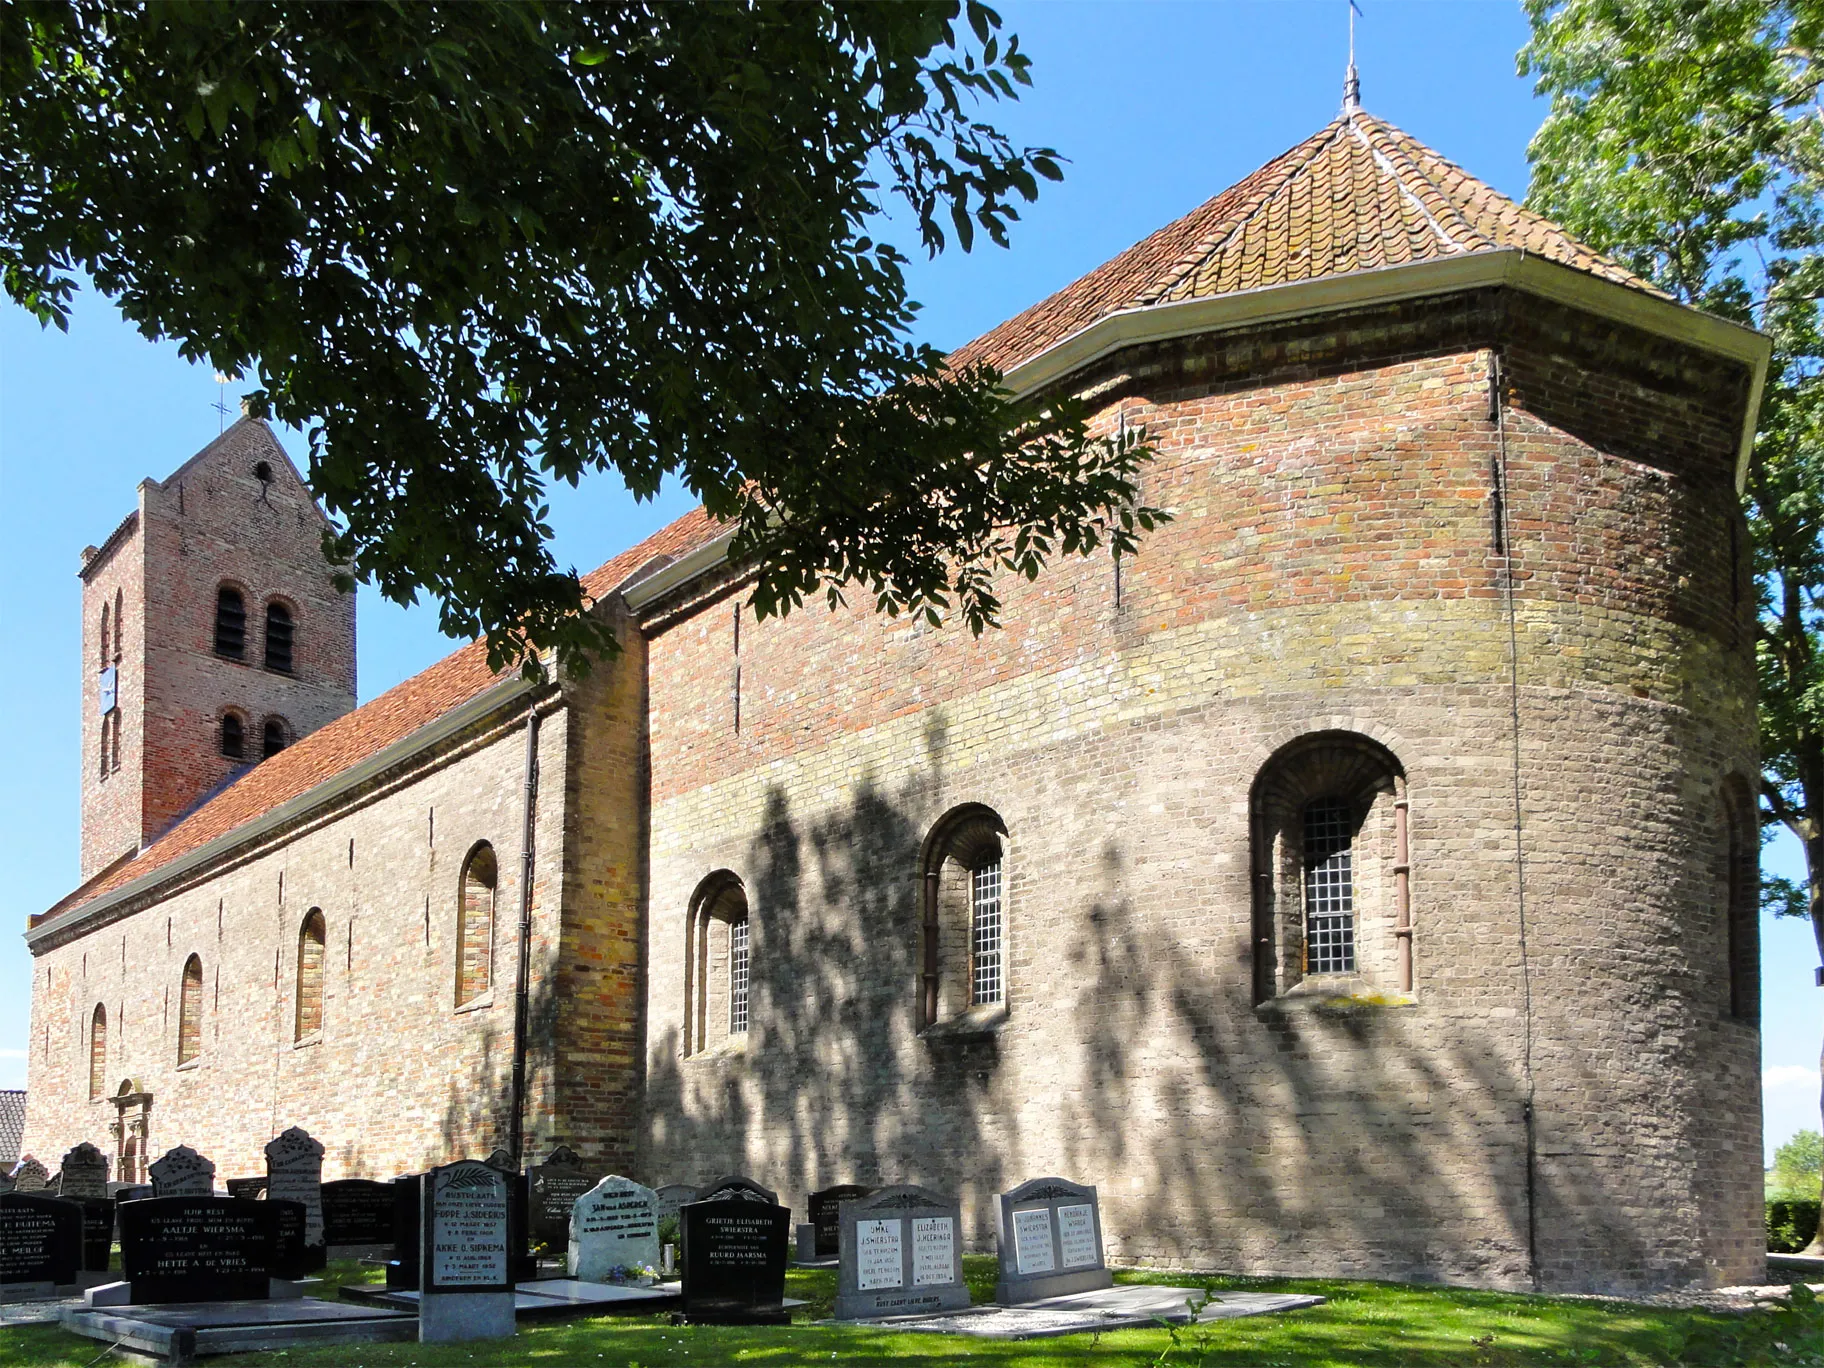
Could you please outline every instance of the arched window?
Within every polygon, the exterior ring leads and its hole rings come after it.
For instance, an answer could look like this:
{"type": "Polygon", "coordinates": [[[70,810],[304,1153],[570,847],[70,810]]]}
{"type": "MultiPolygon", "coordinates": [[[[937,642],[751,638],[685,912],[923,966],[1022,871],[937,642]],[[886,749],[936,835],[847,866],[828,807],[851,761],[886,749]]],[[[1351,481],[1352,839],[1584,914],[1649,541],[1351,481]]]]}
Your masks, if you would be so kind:
{"type": "Polygon", "coordinates": [[[265,721],[262,733],[262,759],[269,759],[285,749],[288,743],[288,730],[282,718],[273,717],[265,721]]]}
{"type": "Polygon", "coordinates": [[[218,589],[215,620],[214,649],[216,654],[230,659],[243,659],[245,652],[245,609],[242,594],[232,586],[224,585],[218,589]]]}
{"type": "Polygon", "coordinates": [[[693,1054],[745,1038],[751,1022],[752,971],[749,909],[741,880],[732,871],[722,870],[710,875],[700,883],[690,903],[686,924],[684,1053],[693,1054]]]}
{"type": "Polygon", "coordinates": [[[104,600],[100,617],[100,667],[105,669],[111,661],[111,639],[110,634],[111,612],[110,607],[104,600]]]}
{"type": "Polygon", "coordinates": [[[493,932],[498,875],[497,861],[492,846],[483,841],[472,849],[464,865],[460,888],[456,1005],[463,1006],[480,998],[491,989],[493,932]]]}
{"type": "Polygon", "coordinates": [[[265,668],[290,673],[293,668],[293,619],[290,609],[282,603],[275,601],[268,604],[266,610],[265,650],[264,661],[265,668]]]}
{"type": "Polygon", "coordinates": [[[1413,988],[1408,811],[1403,768],[1390,751],[1373,739],[1350,732],[1321,732],[1299,738],[1276,751],[1256,776],[1251,797],[1253,900],[1253,996],[1257,1005],[1313,979],[1335,991],[1339,979],[1364,980],[1368,985],[1405,994],[1413,988]]]}
{"type": "Polygon", "coordinates": [[[1005,823],[993,810],[980,804],[964,804],[941,817],[928,834],[921,857],[920,977],[917,1022],[920,1030],[1004,1006],[1008,996],[1004,858],[1005,823]]]}
{"type": "Polygon", "coordinates": [[[108,1044],[108,1022],[105,1006],[98,1002],[92,1011],[90,1028],[89,1093],[90,1099],[99,1099],[104,1095],[108,1044]]]}
{"type": "Polygon", "coordinates": [[[1759,834],[1757,805],[1750,785],[1739,776],[1729,776],[1722,787],[1723,824],[1726,835],[1725,901],[1730,1017],[1758,1026],[1760,1016],[1759,905],[1759,834]]]}
{"type": "Polygon", "coordinates": [[[245,745],[244,722],[238,713],[228,712],[221,717],[219,743],[220,753],[225,757],[241,761],[245,756],[245,745]]]}
{"type": "Polygon", "coordinates": [[[200,1056],[202,1037],[201,1021],[203,1002],[203,973],[200,957],[192,953],[186,961],[183,970],[180,995],[178,1034],[178,1064],[183,1065],[196,1060],[200,1056]]]}
{"type": "Polygon", "coordinates": [[[311,908],[303,920],[298,937],[296,1003],[294,1039],[299,1041],[318,1035],[322,1029],[324,964],[326,941],[325,919],[320,909],[311,908]]]}

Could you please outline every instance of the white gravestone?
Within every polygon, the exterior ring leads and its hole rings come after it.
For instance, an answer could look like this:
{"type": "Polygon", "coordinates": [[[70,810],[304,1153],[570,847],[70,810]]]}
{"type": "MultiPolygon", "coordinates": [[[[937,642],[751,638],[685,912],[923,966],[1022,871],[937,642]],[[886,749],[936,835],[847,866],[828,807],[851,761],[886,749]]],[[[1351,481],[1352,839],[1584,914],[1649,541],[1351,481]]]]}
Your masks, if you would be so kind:
{"type": "Polygon", "coordinates": [[[321,1195],[321,1174],[324,1146],[299,1127],[292,1127],[265,1145],[268,1175],[266,1195],[268,1200],[287,1200],[301,1202],[305,1209],[305,1244],[310,1247],[321,1247],[325,1240],[321,1195]]]}
{"type": "Polygon", "coordinates": [[[1017,1305],[1065,1295],[1102,1290],[1114,1284],[1105,1262],[1096,1188],[1053,1177],[1032,1180],[998,1196],[996,1207],[1000,1271],[995,1300],[1002,1305],[1017,1305]]]}
{"type": "Polygon", "coordinates": [[[838,1290],[834,1315],[839,1319],[863,1319],[946,1312],[966,1308],[970,1303],[960,1260],[960,1211],[957,1201],[916,1186],[894,1186],[841,1203],[839,1221],[838,1290]]]}
{"type": "Polygon", "coordinates": [[[515,1335],[514,1291],[509,1268],[509,1222],[508,1175],[485,1163],[469,1160],[433,1168],[422,1177],[419,1326],[419,1342],[454,1342],[515,1335]]]}
{"type": "Polygon", "coordinates": [[[620,1176],[610,1175],[577,1199],[572,1209],[569,1239],[568,1270],[571,1277],[586,1282],[607,1282],[616,1268],[629,1272],[642,1268],[657,1268],[660,1256],[657,1229],[658,1195],[651,1189],[620,1176]]]}
{"type": "Polygon", "coordinates": [[[215,1167],[211,1161],[189,1147],[180,1145],[166,1153],[161,1159],[150,1165],[149,1172],[154,1196],[213,1196],[215,1167]]]}

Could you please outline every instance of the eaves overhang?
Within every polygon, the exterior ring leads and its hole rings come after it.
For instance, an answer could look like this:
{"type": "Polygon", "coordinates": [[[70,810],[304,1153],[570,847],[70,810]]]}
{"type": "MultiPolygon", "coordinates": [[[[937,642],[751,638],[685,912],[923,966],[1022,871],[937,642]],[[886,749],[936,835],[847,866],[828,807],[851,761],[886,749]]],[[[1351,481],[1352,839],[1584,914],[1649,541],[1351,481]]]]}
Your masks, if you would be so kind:
{"type": "MultiPolygon", "coordinates": [[[[1744,365],[1750,381],[1736,456],[1735,479],[1738,492],[1744,487],[1771,353],[1771,341],[1757,330],[1515,248],[1492,249],[1112,313],[1007,370],[1005,385],[1018,398],[1061,384],[1073,374],[1125,348],[1203,334],[1225,332],[1397,302],[1492,287],[1508,287],[1744,365]]],[[[621,592],[634,613],[685,583],[722,565],[734,533],[725,533],[621,592]]]]}
{"type": "Polygon", "coordinates": [[[113,919],[111,914],[160,889],[176,885],[242,848],[254,846],[264,837],[331,805],[380,775],[513,704],[539,686],[519,675],[495,684],[399,740],[267,812],[110,891],[28,929],[24,936],[29,950],[38,955],[113,919]]]}

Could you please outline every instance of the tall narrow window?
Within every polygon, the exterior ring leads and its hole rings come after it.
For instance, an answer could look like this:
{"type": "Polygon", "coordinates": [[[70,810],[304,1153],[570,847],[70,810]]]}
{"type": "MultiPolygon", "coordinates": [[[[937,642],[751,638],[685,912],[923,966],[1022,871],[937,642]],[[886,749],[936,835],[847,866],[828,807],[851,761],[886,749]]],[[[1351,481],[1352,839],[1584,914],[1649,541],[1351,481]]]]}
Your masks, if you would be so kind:
{"type": "Polygon", "coordinates": [[[218,591],[215,622],[214,649],[216,654],[233,659],[243,659],[245,652],[245,608],[241,592],[225,584],[218,591]]]}
{"type": "Polygon", "coordinates": [[[111,724],[111,741],[109,767],[111,772],[119,771],[121,763],[121,714],[118,708],[108,717],[111,724]]]}
{"type": "Polygon", "coordinates": [[[1737,775],[1725,781],[1723,801],[1726,836],[1725,909],[1727,940],[1730,1014],[1734,1019],[1758,1026],[1760,1016],[1759,875],[1759,827],[1753,790],[1737,775]]]}
{"type": "Polygon", "coordinates": [[[110,771],[109,762],[110,744],[113,730],[114,714],[107,714],[102,717],[99,735],[98,778],[105,780],[110,771]]]}
{"type": "Polygon", "coordinates": [[[289,673],[293,668],[293,620],[289,609],[281,603],[275,602],[267,604],[264,663],[266,668],[289,673]]]}
{"type": "Polygon", "coordinates": [[[1003,1000],[1002,944],[1002,865],[998,859],[971,871],[971,1004],[997,1003],[1003,1000]]]}
{"type": "Polygon", "coordinates": [[[493,929],[498,873],[497,861],[491,846],[483,841],[471,851],[462,875],[459,916],[456,1002],[460,1007],[481,997],[491,988],[493,929]]]}
{"type": "Polygon", "coordinates": [[[276,755],[286,747],[287,743],[286,729],[281,719],[273,718],[264,723],[262,738],[262,758],[269,759],[276,755]]]}
{"type": "Polygon", "coordinates": [[[239,715],[231,712],[223,715],[220,726],[220,752],[225,757],[237,760],[244,759],[245,752],[244,725],[239,715]]]}
{"type": "Polygon", "coordinates": [[[108,1037],[108,1022],[105,1006],[99,1003],[93,1009],[91,1020],[89,1075],[89,1095],[92,1100],[102,1098],[106,1085],[106,1068],[108,1037]]]}
{"type": "Polygon", "coordinates": [[[296,1006],[293,1038],[300,1041],[319,1034],[322,1028],[324,963],[326,940],[325,918],[319,909],[311,908],[301,926],[298,942],[296,1006]]]}
{"type": "Polygon", "coordinates": [[[731,1035],[745,1033],[749,1024],[749,920],[745,917],[729,925],[729,978],[730,990],[729,1031],[731,1035]]]}
{"type": "Polygon", "coordinates": [[[1335,798],[1322,798],[1305,805],[1303,831],[1306,973],[1314,974],[1354,972],[1355,963],[1353,864],[1351,811],[1347,803],[1335,798]]]}
{"type": "Polygon", "coordinates": [[[203,973],[200,958],[193,953],[185,962],[181,984],[178,1035],[178,1064],[183,1065],[196,1060],[200,1056],[202,1037],[201,1020],[203,1000],[203,973]]]}
{"type": "Polygon", "coordinates": [[[104,601],[101,611],[100,622],[100,666],[105,669],[112,659],[110,632],[111,614],[109,605],[104,601]]]}
{"type": "Polygon", "coordinates": [[[123,659],[124,633],[124,611],[122,590],[117,589],[114,604],[113,663],[118,666],[123,659]]]}

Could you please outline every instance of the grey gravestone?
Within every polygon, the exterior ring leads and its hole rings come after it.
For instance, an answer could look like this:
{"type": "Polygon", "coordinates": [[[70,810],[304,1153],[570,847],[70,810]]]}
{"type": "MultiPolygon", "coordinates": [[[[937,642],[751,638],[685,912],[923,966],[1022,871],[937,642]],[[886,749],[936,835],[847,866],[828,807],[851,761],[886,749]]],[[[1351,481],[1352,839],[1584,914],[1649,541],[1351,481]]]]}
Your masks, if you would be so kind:
{"type": "Polygon", "coordinates": [[[60,1195],[75,1198],[105,1198],[108,1194],[108,1161],[96,1146],[86,1141],[75,1146],[64,1155],[61,1167],[60,1195]]]}
{"type": "Polygon", "coordinates": [[[42,1163],[33,1157],[28,1155],[21,1159],[12,1169],[13,1191],[21,1193],[43,1193],[48,1185],[49,1174],[42,1163]]]}
{"type": "Polygon", "coordinates": [[[321,1174],[324,1146],[299,1127],[291,1127],[263,1147],[267,1163],[267,1196],[269,1200],[297,1201],[303,1205],[305,1212],[305,1246],[321,1250],[325,1243],[321,1199],[321,1174]]]}
{"type": "Polygon", "coordinates": [[[1114,1284],[1105,1263],[1096,1188],[1052,1177],[1032,1180],[998,1196],[996,1211],[1000,1274],[995,1299],[999,1304],[1014,1305],[1062,1295],[1106,1289],[1114,1284]]]}
{"type": "Polygon", "coordinates": [[[394,1243],[394,1193],[393,1184],[365,1179],[345,1179],[322,1184],[321,1195],[326,1247],[387,1246],[394,1243]]]}
{"type": "Polygon", "coordinates": [[[702,1202],[730,1200],[749,1200],[777,1205],[777,1193],[743,1176],[730,1175],[698,1189],[696,1200],[702,1202]]]}
{"type": "Polygon", "coordinates": [[[697,1189],[691,1185],[674,1183],[662,1185],[655,1190],[657,1219],[662,1222],[668,1219],[677,1219],[684,1204],[697,1200],[697,1189]]]}
{"type": "Polygon", "coordinates": [[[0,1285],[13,1288],[32,1287],[50,1296],[55,1286],[73,1284],[82,1265],[84,1222],[83,1207],[73,1201],[40,1193],[11,1193],[0,1195],[0,1285]]]}
{"type": "Polygon", "coordinates": [[[420,1343],[450,1342],[507,1337],[515,1335],[514,1292],[509,1245],[509,1205],[510,1175],[486,1163],[468,1160],[432,1168],[422,1177],[419,1330],[420,1343]]]}
{"type": "Polygon", "coordinates": [[[657,1234],[656,1195],[652,1190],[623,1177],[609,1175],[574,1202],[568,1237],[568,1272],[572,1279],[588,1282],[611,1282],[614,1269],[657,1268],[660,1256],[657,1234]]]}
{"type": "Polygon", "coordinates": [[[181,1145],[168,1152],[159,1160],[150,1165],[149,1173],[154,1194],[158,1197],[181,1196],[213,1196],[215,1169],[213,1163],[190,1147],[181,1145]]]}
{"type": "Polygon", "coordinates": [[[386,1269],[386,1286],[393,1290],[417,1290],[419,1286],[419,1245],[422,1237],[420,1211],[421,1178],[418,1174],[395,1178],[391,1184],[394,1194],[394,1254],[386,1269]]]}
{"type": "Polygon", "coordinates": [[[595,1186],[601,1175],[584,1166],[579,1156],[570,1147],[558,1147],[542,1163],[529,1168],[526,1175],[529,1201],[529,1232],[531,1239],[544,1246],[547,1256],[556,1256],[568,1247],[571,1212],[576,1201],[595,1186]]]}
{"type": "Polygon", "coordinates": [[[267,1299],[270,1295],[271,1268],[279,1239],[280,1205],[212,1195],[158,1196],[124,1203],[119,1206],[123,1274],[132,1304],[267,1299]]]}
{"type": "Polygon", "coordinates": [[[837,1257],[839,1252],[840,1216],[841,1203],[868,1197],[876,1189],[854,1184],[839,1184],[809,1194],[808,1206],[809,1222],[814,1228],[814,1256],[821,1259],[837,1257]]]}
{"type": "Polygon", "coordinates": [[[745,1195],[688,1204],[681,1210],[682,1258],[681,1313],[688,1322],[786,1324],[790,1314],[783,1304],[789,1241],[790,1209],[745,1195]]]}
{"type": "Polygon", "coordinates": [[[954,1311],[971,1305],[962,1272],[959,1203],[933,1191],[910,1185],[885,1188],[865,1198],[841,1204],[839,1281],[834,1315],[841,1320],[954,1311]]]}

